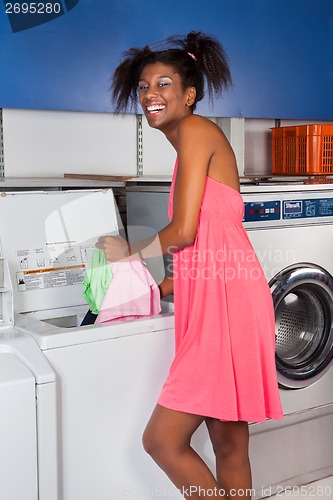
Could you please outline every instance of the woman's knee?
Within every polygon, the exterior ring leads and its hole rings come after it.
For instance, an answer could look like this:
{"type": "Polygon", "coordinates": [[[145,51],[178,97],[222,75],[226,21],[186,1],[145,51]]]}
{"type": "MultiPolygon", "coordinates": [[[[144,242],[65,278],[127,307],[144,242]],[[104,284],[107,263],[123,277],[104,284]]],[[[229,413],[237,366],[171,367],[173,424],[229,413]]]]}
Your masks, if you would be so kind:
{"type": "Polygon", "coordinates": [[[203,417],[182,413],[164,408],[157,405],[151,417],[143,434],[142,440],[145,451],[154,458],[161,456],[172,458],[176,457],[180,454],[189,449],[191,437],[193,433],[203,420],[203,417]]]}
{"type": "Polygon", "coordinates": [[[143,447],[146,452],[153,457],[158,453],[158,451],[163,449],[164,447],[164,441],[163,437],[158,431],[151,428],[152,427],[147,427],[144,432],[142,437],[142,441],[143,447]]]}

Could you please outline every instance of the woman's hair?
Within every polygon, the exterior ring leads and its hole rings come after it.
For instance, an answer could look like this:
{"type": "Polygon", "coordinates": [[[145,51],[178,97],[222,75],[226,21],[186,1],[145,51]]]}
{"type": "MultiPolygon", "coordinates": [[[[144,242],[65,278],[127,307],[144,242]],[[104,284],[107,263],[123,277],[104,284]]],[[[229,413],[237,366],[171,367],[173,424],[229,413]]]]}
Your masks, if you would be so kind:
{"type": "Polygon", "coordinates": [[[123,59],[116,69],[112,77],[112,100],[116,105],[116,113],[124,112],[128,110],[136,111],[138,102],[138,84],[142,71],[146,65],[159,62],[174,68],[175,72],[179,74],[181,78],[183,89],[190,87],[196,87],[196,98],[192,106],[192,111],[198,102],[204,97],[206,84],[210,101],[214,95],[219,96],[232,82],[227,56],[221,44],[214,38],[199,32],[192,31],[185,36],[176,36],[170,37],[152,47],[146,46],[142,48],[132,48],[124,53],[123,59]]]}

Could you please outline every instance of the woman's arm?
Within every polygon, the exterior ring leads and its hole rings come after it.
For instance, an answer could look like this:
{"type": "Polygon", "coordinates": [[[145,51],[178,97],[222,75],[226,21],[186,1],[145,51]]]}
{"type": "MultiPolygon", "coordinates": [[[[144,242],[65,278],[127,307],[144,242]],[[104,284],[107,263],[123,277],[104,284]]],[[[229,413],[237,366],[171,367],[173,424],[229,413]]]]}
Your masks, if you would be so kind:
{"type": "Polygon", "coordinates": [[[193,243],[196,235],[198,220],[210,159],[214,151],[211,131],[208,120],[198,116],[190,115],[181,121],[178,128],[177,138],[178,168],[173,200],[173,217],[171,222],[153,237],[133,243],[129,246],[121,237],[107,237],[101,238],[96,246],[104,250],[107,260],[113,261],[130,257],[134,258],[141,257],[145,259],[163,254],[172,253],[193,243]]]}

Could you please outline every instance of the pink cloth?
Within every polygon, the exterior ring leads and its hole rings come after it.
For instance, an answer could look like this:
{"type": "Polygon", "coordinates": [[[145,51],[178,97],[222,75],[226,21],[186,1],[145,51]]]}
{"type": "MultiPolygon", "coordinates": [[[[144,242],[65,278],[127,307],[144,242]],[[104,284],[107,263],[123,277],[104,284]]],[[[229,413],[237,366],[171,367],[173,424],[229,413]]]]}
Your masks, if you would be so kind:
{"type": "MultiPolygon", "coordinates": [[[[214,418],[224,421],[263,421],[267,418],[279,419],[283,417],[280,401],[275,362],[275,321],[271,293],[265,277],[242,223],[244,206],[241,195],[234,189],[207,177],[199,218],[197,232],[194,244],[174,253],[174,289],[176,354],[158,401],[161,406],[180,411],[214,418]]],[[[175,168],[170,197],[169,215],[172,219],[172,201],[176,172],[175,168]]]]}
{"type": "Polygon", "coordinates": [[[109,263],[111,267],[112,275],[112,279],[105,296],[95,323],[102,323],[114,320],[119,320],[136,319],[157,314],[161,311],[159,290],[157,285],[144,263],[140,260],[132,260],[134,261],[109,263]]]}

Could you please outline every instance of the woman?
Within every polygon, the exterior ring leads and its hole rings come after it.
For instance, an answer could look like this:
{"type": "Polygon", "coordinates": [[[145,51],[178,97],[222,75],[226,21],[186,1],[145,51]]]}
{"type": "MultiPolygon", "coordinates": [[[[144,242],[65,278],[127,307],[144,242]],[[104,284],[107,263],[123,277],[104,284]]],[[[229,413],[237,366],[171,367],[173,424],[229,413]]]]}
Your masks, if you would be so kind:
{"type": "Polygon", "coordinates": [[[178,154],[171,188],[169,212],[170,222],[154,239],[138,242],[130,247],[119,237],[102,238],[97,245],[104,249],[107,260],[131,258],[139,251],[143,257],[153,256],[158,242],[163,253],[173,252],[174,274],[160,284],[161,298],[174,292],[176,350],[175,357],[155,409],[144,432],[143,443],[146,450],[180,490],[185,498],[199,499],[203,497],[220,498],[229,495],[236,499],[251,498],[251,474],[248,453],[248,421],[263,421],[267,418],[282,418],[275,366],[275,323],[271,295],[265,278],[242,224],[243,205],[234,153],[220,128],[208,119],[193,114],[196,104],[204,97],[204,84],[208,87],[209,96],[218,95],[232,82],[226,56],[218,40],[197,32],[191,32],[185,37],[168,38],[162,51],[147,47],[129,50],[113,75],[113,96],[119,112],[135,106],[138,99],[150,126],[163,132],[178,154]],[[216,478],[190,445],[191,436],[203,421],[207,426],[216,458],[216,478]]]}

